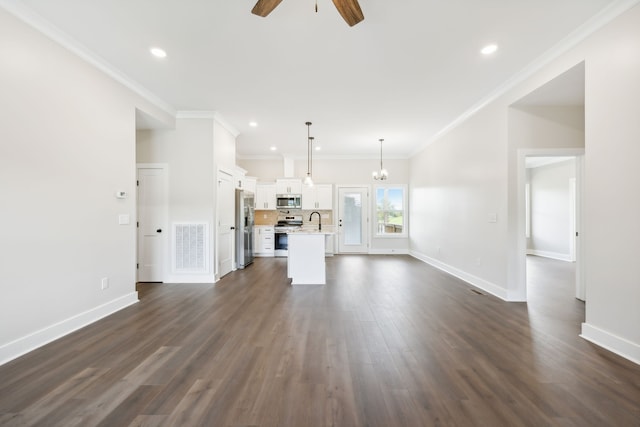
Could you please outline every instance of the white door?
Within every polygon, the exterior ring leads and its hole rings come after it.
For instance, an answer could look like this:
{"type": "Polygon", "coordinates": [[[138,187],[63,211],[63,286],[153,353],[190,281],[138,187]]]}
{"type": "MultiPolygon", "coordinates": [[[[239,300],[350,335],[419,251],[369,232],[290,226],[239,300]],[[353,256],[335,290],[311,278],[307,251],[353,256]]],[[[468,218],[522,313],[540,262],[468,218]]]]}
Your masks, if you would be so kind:
{"type": "Polygon", "coordinates": [[[137,200],[138,210],[138,282],[162,282],[164,273],[164,248],[168,231],[166,223],[166,172],[164,167],[144,167],[140,166],[137,170],[138,194],[137,200]]]}
{"type": "Polygon", "coordinates": [[[218,248],[218,275],[220,278],[232,271],[233,267],[233,257],[235,234],[235,189],[232,175],[219,170],[218,175],[217,209],[218,221],[217,236],[218,248]]]}
{"type": "Polygon", "coordinates": [[[367,187],[338,187],[338,196],[339,196],[337,217],[338,221],[338,253],[368,253],[368,208],[369,204],[367,187]]]}

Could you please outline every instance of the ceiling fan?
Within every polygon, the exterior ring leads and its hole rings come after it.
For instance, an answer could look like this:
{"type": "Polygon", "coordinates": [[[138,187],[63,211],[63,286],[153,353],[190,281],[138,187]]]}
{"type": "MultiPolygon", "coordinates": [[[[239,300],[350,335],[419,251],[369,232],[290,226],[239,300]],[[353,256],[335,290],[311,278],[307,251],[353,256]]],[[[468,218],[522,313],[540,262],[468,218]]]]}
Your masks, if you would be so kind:
{"type": "MultiPolygon", "coordinates": [[[[335,6],[340,14],[349,26],[353,26],[365,19],[364,16],[357,0],[332,0],[335,6]]],[[[258,0],[252,10],[253,14],[263,17],[266,17],[270,13],[280,4],[282,0],[258,0]]],[[[316,4],[316,13],[317,11],[317,2],[316,4]]]]}

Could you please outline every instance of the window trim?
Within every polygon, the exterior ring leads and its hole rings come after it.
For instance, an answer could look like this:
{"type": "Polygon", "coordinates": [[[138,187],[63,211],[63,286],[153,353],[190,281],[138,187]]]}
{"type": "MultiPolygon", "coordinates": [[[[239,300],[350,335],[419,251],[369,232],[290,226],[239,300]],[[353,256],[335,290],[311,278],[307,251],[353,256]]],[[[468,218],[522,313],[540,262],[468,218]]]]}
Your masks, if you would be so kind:
{"type": "Polygon", "coordinates": [[[408,184],[379,184],[375,186],[374,184],[372,202],[372,216],[373,221],[371,221],[372,233],[372,237],[376,239],[389,239],[408,238],[408,184]],[[389,190],[390,189],[401,189],[403,193],[403,204],[402,208],[403,216],[403,229],[401,233],[379,234],[377,229],[378,203],[377,193],[379,189],[389,190]]]}

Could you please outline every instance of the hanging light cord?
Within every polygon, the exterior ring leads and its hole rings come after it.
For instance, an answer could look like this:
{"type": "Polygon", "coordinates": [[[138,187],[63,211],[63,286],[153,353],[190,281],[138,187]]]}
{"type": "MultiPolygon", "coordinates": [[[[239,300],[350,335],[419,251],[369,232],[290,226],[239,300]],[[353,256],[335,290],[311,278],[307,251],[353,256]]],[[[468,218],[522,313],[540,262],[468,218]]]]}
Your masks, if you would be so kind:
{"type": "Polygon", "coordinates": [[[313,124],[310,122],[306,122],[305,124],[307,125],[308,129],[308,159],[307,176],[311,178],[311,146],[312,142],[311,142],[313,138],[310,135],[310,126],[313,124]]]}
{"type": "Polygon", "coordinates": [[[307,170],[309,171],[309,176],[313,176],[313,141],[314,139],[311,135],[309,138],[309,154],[307,157],[309,162],[309,166],[307,170]]]}

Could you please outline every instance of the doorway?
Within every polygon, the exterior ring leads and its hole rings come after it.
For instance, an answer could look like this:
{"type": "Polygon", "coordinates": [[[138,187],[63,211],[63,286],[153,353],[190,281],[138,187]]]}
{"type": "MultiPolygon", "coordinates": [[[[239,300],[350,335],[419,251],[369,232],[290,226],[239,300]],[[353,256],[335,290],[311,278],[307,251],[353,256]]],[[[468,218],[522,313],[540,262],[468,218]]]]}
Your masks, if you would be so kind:
{"type": "Polygon", "coordinates": [[[164,266],[166,242],[166,237],[168,233],[167,224],[167,164],[137,164],[137,282],[164,282],[164,266]]]}
{"type": "MultiPolygon", "coordinates": [[[[544,257],[560,259],[565,262],[575,261],[575,297],[585,302],[586,296],[584,281],[582,257],[583,249],[581,242],[582,183],[584,156],[584,149],[523,149],[518,151],[518,190],[519,196],[518,243],[519,253],[517,263],[520,270],[524,288],[524,296],[528,295],[527,284],[528,280],[527,261],[528,254],[539,255],[544,257]],[[532,246],[530,241],[535,232],[534,203],[534,190],[529,179],[531,165],[541,162],[563,161],[572,158],[575,166],[574,176],[568,177],[557,185],[558,191],[564,194],[559,210],[564,213],[565,228],[555,234],[562,234],[559,239],[566,243],[566,249],[563,253],[538,247],[532,246]]],[[[539,214],[539,218],[549,218],[550,214],[544,211],[539,214]]],[[[548,240],[543,236],[541,240],[548,244],[548,240]]]]}
{"type": "Polygon", "coordinates": [[[233,258],[235,234],[235,188],[232,174],[222,170],[218,170],[217,201],[217,252],[217,278],[221,278],[233,270],[233,258]]]}
{"type": "Polygon", "coordinates": [[[346,187],[338,186],[338,209],[337,213],[338,227],[338,253],[368,253],[369,247],[369,232],[369,188],[364,186],[360,187],[346,187]]]}

